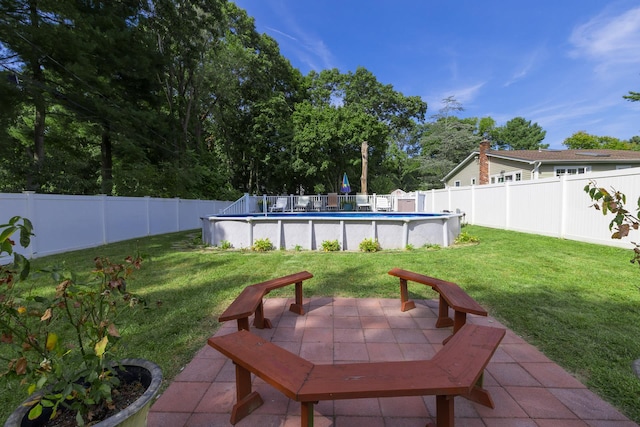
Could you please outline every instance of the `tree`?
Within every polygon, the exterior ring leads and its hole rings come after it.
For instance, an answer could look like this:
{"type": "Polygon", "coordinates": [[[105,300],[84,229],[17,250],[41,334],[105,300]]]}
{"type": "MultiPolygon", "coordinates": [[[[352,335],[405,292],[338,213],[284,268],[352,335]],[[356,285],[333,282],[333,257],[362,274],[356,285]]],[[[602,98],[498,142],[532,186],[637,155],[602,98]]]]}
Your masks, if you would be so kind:
{"type": "MultiPolygon", "coordinates": [[[[370,71],[360,67],[354,72],[342,74],[336,69],[310,73],[306,79],[308,99],[296,105],[294,113],[294,133],[292,151],[294,172],[299,175],[306,189],[322,188],[336,192],[343,172],[351,176],[359,176],[361,169],[361,142],[367,140],[369,148],[369,163],[370,189],[374,192],[378,191],[376,176],[382,176],[389,172],[384,167],[390,136],[403,134],[413,128],[416,120],[422,120],[427,106],[417,97],[406,97],[388,85],[381,84],[370,71]]],[[[354,182],[353,187],[358,188],[358,184],[354,182]]]]}
{"type": "Polygon", "coordinates": [[[584,131],[578,131],[564,141],[563,144],[569,149],[605,149],[628,150],[633,149],[633,144],[618,139],[613,137],[603,136],[598,136],[589,134],[584,131]]]}
{"type": "MultiPolygon", "coordinates": [[[[479,144],[482,138],[478,131],[478,119],[474,118],[461,119],[453,115],[454,112],[464,111],[462,106],[453,96],[443,99],[443,106],[437,114],[433,116],[434,121],[425,125],[420,142],[422,150],[420,157],[423,188],[429,189],[442,187],[441,179],[459,163],[467,157],[479,144]]],[[[485,120],[484,125],[490,125],[489,121],[485,120]]]]}
{"type": "Polygon", "coordinates": [[[629,94],[622,97],[632,102],[635,102],[640,101],[640,92],[629,91],[629,94]]]}
{"type": "Polygon", "coordinates": [[[548,148],[548,144],[542,144],[546,133],[537,123],[532,123],[521,117],[517,117],[507,122],[505,126],[495,128],[491,133],[491,138],[494,147],[501,149],[512,150],[536,150],[542,148],[548,148]]]}
{"type": "Polygon", "coordinates": [[[26,189],[31,190],[38,189],[42,180],[40,175],[45,159],[45,121],[50,94],[46,82],[45,74],[46,64],[50,63],[46,54],[48,47],[55,39],[51,31],[55,23],[51,18],[48,12],[52,5],[52,1],[20,0],[0,0],[0,65],[5,70],[13,71],[22,81],[23,100],[33,106],[33,126],[30,133],[30,144],[25,147],[29,156],[26,174],[26,189]]]}

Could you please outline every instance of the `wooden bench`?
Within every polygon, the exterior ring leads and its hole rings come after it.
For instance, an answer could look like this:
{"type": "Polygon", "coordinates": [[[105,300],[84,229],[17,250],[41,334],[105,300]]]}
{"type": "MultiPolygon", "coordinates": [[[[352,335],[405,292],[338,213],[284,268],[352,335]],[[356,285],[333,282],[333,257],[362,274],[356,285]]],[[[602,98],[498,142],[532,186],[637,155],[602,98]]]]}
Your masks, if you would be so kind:
{"type": "Polygon", "coordinates": [[[275,289],[290,285],[295,284],[295,302],[290,305],[290,311],[302,315],[304,314],[303,299],[302,282],[313,277],[313,275],[305,270],[297,273],[248,286],[242,291],[218,319],[221,323],[230,320],[237,320],[238,330],[249,330],[249,317],[255,313],[254,326],[259,329],[270,328],[272,327],[270,320],[264,317],[263,302],[263,298],[271,291],[275,289]]]}
{"type": "MultiPolygon", "coordinates": [[[[453,334],[457,333],[466,322],[467,313],[485,316],[489,315],[482,307],[461,288],[457,284],[398,268],[394,268],[387,273],[400,278],[400,284],[401,308],[403,312],[415,308],[415,303],[408,296],[408,291],[407,282],[411,281],[430,286],[439,294],[439,307],[438,318],[436,324],[437,328],[453,326],[453,334]],[[454,310],[454,319],[449,318],[449,306],[454,310]]],[[[443,342],[445,343],[452,337],[449,337],[443,342]]]]}
{"type": "MultiPolygon", "coordinates": [[[[230,423],[235,424],[262,404],[263,400],[251,387],[251,373],[256,375],[291,399],[301,403],[301,427],[313,426],[314,403],[325,400],[436,395],[436,427],[454,427],[454,396],[464,396],[475,400],[473,396],[480,387],[478,383],[486,366],[505,334],[505,330],[484,326],[467,324],[430,360],[338,364],[334,365],[317,365],[255,335],[248,331],[243,330],[227,335],[209,338],[208,344],[232,360],[236,368],[236,382],[237,400],[232,410],[230,423]]],[[[494,404],[490,397],[481,404],[494,408],[494,404]]]]}

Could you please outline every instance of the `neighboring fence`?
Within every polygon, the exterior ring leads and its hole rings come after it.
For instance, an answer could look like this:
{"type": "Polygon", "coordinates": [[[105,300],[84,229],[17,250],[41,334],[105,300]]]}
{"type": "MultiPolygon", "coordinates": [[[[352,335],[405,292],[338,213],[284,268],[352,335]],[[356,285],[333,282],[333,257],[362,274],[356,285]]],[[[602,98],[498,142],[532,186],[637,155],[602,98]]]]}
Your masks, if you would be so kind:
{"type": "Polygon", "coordinates": [[[595,181],[599,187],[614,188],[627,196],[627,209],[634,214],[638,211],[638,198],[640,194],[640,167],[613,171],[564,176],[558,178],[466,187],[455,187],[439,190],[433,190],[426,193],[424,210],[435,212],[459,209],[466,213],[466,223],[484,226],[620,247],[631,248],[631,242],[640,242],[640,232],[632,231],[629,237],[622,240],[612,240],[608,226],[612,218],[590,207],[593,203],[583,189],[591,181],[595,181]]]}
{"type": "Polygon", "coordinates": [[[73,196],[26,193],[0,193],[0,224],[5,223],[13,216],[21,216],[30,219],[34,226],[34,235],[29,248],[25,249],[16,244],[15,250],[29,257],[43,256],[73,250],[99,246],[105,244],[139,237],[201,228],[201,217],[214,214],[227,207],[232,202],[178,199],[164,199],[147,197],[73,196]]]}

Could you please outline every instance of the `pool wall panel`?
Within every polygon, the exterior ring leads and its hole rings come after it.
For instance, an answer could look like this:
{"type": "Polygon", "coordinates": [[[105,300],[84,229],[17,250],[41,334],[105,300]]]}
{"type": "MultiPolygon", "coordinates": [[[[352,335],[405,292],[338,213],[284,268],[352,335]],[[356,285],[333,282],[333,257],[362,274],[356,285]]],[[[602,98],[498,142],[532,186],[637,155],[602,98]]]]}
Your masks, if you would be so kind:
{"type": "Polygon", "coordinates": [[[382,249],[404,249],[408,244],[417,248],[428,245],[450,246],[460,232],[460,214],[443,215],[371,216],[370,218],[336,215],[332,217],[293,215],[246,217],[209,217],[209,221],[203,221],[203,240],[207,243],[219,247],[224,240],[230,242],[234,248],[250,248],[257,239],[269,239],[276,249],[284,249],[291,250],[297,247],[308,250],[322,250],[322,242],[327,241],[338,240],[341,250],[357,251],[361,242],[366,239],[377,239],[382,249]]]}

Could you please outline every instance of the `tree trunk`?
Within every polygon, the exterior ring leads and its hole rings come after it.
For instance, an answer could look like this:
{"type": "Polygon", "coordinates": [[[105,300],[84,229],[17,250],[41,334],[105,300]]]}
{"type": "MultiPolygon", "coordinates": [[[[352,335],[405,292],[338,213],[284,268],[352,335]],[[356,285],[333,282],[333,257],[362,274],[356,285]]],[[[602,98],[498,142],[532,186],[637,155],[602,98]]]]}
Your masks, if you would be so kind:
{"type": "MultiPolygon", "coordinates": [[[[35,109],[34,132],[34,148],[31,154],[33,163],[26,180],[27,190],[36,191],[41,187],[41,174],[44,163],[45,155],[44,136],[45,132],[46,104],[43,94],[37,89],[34,91],[33,100],[35,109]]],[[[34,80],[38,86],[44,87],[44,74],[41,68],[39,60],[35,52],[29,62],[34,80]]],[[[32,1],[29,5],[31,25],[36,33],[39,26],[39,16],[36,2],[32,1]]]]}
{"type": "Polygon", "coordinates": [[[113,166],[112,151],[112,145],[110,131],[110,127],[108,123],[104,123],[103,128],[101,142],[101,175],[102,179],[101,188],[103,194],[111,195],[113,190],[113,179],[112,170],[113,166]]]}

